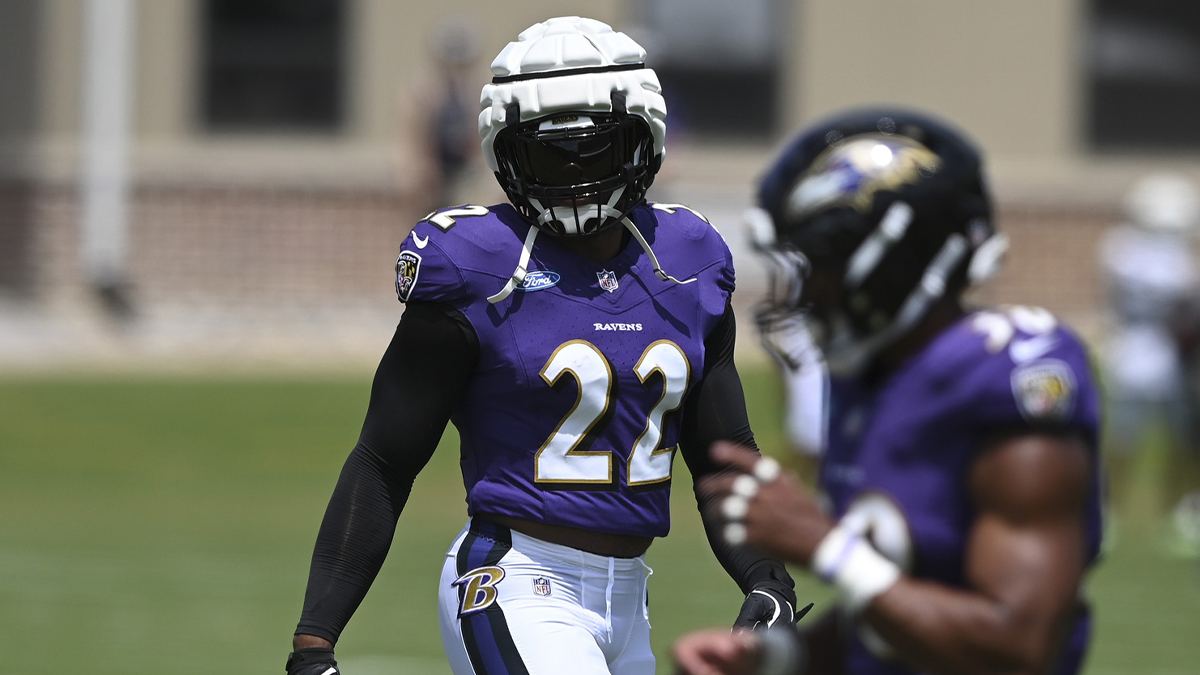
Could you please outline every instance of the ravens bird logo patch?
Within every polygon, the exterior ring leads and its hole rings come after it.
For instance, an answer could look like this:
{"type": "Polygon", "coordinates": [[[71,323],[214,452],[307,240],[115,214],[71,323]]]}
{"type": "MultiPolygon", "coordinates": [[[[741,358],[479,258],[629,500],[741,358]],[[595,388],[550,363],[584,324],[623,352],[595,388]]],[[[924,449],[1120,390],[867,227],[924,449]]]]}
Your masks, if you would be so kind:
{"type": "Polygon", "coordinates": [[[402,302],[407,302],[417,281],[421,262],[421,256],[415,252],[404,250],[400,252],[396,265],[396,289],[398,298],[402,302]]]}
{"type": "Polygon", "coordinates": [[[1012,375],[1012,388],[1019,408],[1023,416],[1031,420],[1052,420],[1065,418],[1073,408],[1076,388],[1073,375],[1065,363],[1057,360],[1042,360],[1016,369],[1012,375]]]}

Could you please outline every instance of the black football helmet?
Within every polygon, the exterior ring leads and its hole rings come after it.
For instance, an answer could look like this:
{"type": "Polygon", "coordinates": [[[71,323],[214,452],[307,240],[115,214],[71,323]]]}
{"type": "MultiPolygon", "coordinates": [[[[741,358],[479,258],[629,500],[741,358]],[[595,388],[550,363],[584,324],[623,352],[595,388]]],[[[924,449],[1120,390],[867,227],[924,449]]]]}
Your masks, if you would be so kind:
{"type": "Polygon", "coordinates": [[[980,153],[958,130],[927,115],[908,110],[868,109],[840,113],[813,124],[786,147],[759,182],[758,207],[747,214],[755,249],[765,255],[772,282],[768,297],[759,307],[759,321],[764,328],[802,311],[832,373],[853,373],[914,327],[938,299],[958,296],[968,286],[992,275],[1008,242],[995,231],[980,153]]]}

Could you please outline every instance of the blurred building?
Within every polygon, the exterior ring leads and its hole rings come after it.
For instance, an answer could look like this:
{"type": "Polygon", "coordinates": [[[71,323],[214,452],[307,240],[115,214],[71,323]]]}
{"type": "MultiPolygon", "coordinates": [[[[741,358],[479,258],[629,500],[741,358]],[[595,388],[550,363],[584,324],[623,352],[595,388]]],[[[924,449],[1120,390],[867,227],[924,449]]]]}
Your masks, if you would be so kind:
{"type": "MultiPolygon", "coordinates": [[[[1013,258],[986,298],[1039,303],[1088,327],[1099,306],[1100,286],[1093,253],[1101,231],[1118,218],[1121,194],[1152,167],[1200,175],[1200,7],[1164,0],[1021,0],[985,4],[943,0],[743,0],[594,0],[590,2],[452,0],[430,3],[384,0],[6,0],[0,4],[0,287],[0,297],[37,305],[68,306],[89,296],[80,221],[86,82],[95,47],[88,42],[88,6],[128,3],[129,101],[127,244],[117,254],[134,301],[144,307],[185,304],[275,306],[359,303],[393,313],[390,267],[399,238],[420,212],[415,153],[403,132],[413,113],[397,102],[429,60],[430,37],[448,16],[469,17],[481,28],[480,85],[487,79],[486,60],[528,24],[551,15],[579,12],[608,22],[644,41],[668,91],[673,132],[685,132],[687,163],[672,165],[669,147],[664,198],[693,202],[733,235],[756,173],[779,141],[802,122],[846,105],[888,103],[928,108],[956,121],[989,151],[1002,228],[1013,236],[1013,258]]],[[[503,198],[483,174],[475,201],[503,198]]],[[[744,283],[754,284],[753,266],[742,265],[744,283]]]]}

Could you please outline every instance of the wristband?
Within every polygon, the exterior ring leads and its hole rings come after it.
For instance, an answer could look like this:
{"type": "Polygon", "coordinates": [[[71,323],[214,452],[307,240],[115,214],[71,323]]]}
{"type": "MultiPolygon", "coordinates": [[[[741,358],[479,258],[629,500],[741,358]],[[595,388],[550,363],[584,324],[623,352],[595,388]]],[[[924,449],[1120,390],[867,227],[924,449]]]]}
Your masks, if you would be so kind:
{"type": "Polygon", "coordinates": [[[843,593],[843,604],[854,614],[861,612],[873,598],[887,590],[899,579],[901,572],[899,567],[876,551],[873,546],[859,535],[836,526],[821,542],[814,553],[812,565],[813,569],[822,580],[835,586],[843,593]]]}
{"type": "Polygon", "coordinates": [[[756,633],[761,644],[760,660],[755,675],[789,675],[796,673],[803,672],[806,660],[806,652],[799,640],[799,636],[792,629],[772,629],[756,633]]]}

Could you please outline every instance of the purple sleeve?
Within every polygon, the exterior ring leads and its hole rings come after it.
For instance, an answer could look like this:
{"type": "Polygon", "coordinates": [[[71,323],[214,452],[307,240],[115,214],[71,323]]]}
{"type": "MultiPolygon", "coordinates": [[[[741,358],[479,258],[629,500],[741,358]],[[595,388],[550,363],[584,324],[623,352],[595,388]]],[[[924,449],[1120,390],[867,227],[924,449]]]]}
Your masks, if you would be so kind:
{"type": "Polygon", "coordinates": [[[964,413],[981,429],[1041,428],[1081,431],[1093,438],[1098,430],[1099,399],[1086,348],[1072,333],[1060,327],[1052,332],[1037,336],[1017,335],[1007,347],[980,360],[979,367],[965,377],[964,413]]]}
{"type": "Polygon", "coordinates": [[[412,231],[403,241],[396,264],[396,291],[399,300],[404,303],[411,301],[443,302],[457,305],[467,294],[466,283],[462,270],[450,257],[439,240],[447,234],[427,221],[423,221],[415,226],[412,231]]]}
{"type": "Polygon", "coordinates": [[[736,276],[732,253],[721,237],[721,243],[724,254],[724,262],[718,274],[717,283],[717,287],[726,294],[727,297],[733,293],[736,287],[736,276]]]}

